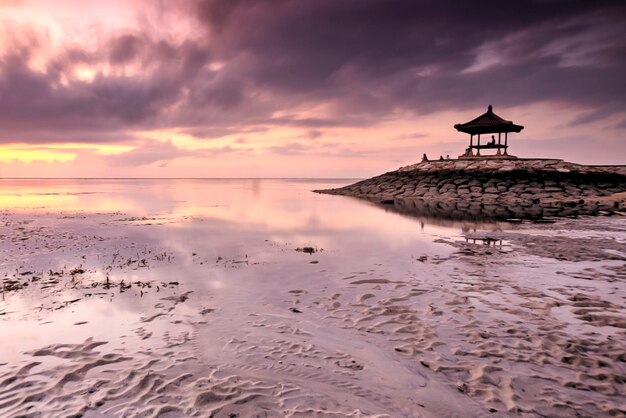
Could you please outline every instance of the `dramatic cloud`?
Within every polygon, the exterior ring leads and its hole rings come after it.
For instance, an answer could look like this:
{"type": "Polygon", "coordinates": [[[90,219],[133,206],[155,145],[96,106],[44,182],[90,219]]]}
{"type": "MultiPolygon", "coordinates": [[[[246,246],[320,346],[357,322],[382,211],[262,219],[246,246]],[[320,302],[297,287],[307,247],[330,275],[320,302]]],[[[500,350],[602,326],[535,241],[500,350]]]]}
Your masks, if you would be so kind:
{"type": "Polygon", "coordinates": [[[111,156],[107,159],[115,165],[124,166],[138,166],[151,164],[157,162],[165,163],[174,159],[186,156],[193,155],[190,151],[181,150],[169,141],[164,142],[150,141],[145,141],[144,143],[130,151],[111,156]]]}
{"type": "Polygon", "coordinates": [[[104,157],[109,163],[115,166],[142,166],[157,163],[166,164],[170,161],[181,158],[188,157],[215,157],[227,154],[237,154],[241,155],[246,154],[245,150],[235,149],[229,146],[224,147],[204,148],[192,150],[180,148],[176,146],[169,140],[164,142],[149,140],[145,140],[130,151],[104,157]]]}
{"type": "MultiPolygon", "coordinates": [[[[19,12],[28,2],[2,2],[0,7],[7,17],[0,20],[0,143],[127,143],[138,132],[166,130],[206,141],[245,136],[245,143],[254,144],[256,136],[277,129],[298,129],[300,133],[263,149],[288,156],[307,152],[294,138],[319,139],[329,128],[365,129],[392,121],[426,117],[443,112],[468,112],[492,103],[499,109],[550,103],[553,108],[572,108],[568,119],[558,122],[582,128],[608,120],[614,129],[622,129],[626,107],[626,59],[626,7],[623,2],[571,0],[499,2],[491,1],[460,2],[449,0],[326,0],[304,1],[278,0],[182,0],[171,2],[122,2],[111,2],[116,12],[79,27],[52,26],[32,8],[31,22],[19,12]]],[[[160,155],[184,158],[191,152],[176,142],[145,143],[135,150],[110,160],[116,164],[148,164],[161,161],[160,155]]],[[[388,138],[427,139],[428,128],[416,127],[420,134],[390,132],[388,138]]]]}
{"type": "Polygon", "coordinates": [[[626,65],[618,51],[623,51],[626,29],[622,23],[625,13],[624,6],[581,1],[517,2],[504,6],[498,2],[412,1],[381,1],[377,0],[296,2],[280,1],[252,2],[223,0],[200,2],[200,14],[216,44],[216,53],[225,58],[247,53],[245,79],[278,95],[282,93],[300,100],[331,100],[342,112],[379,114],[399,106],[425,112],[445,107],[462,107],[491,100],[510,105],[541,100],[573,100],[590,105],[611,102],[624,107],[624,96],[610,87],[620,81],[626,65]]]}

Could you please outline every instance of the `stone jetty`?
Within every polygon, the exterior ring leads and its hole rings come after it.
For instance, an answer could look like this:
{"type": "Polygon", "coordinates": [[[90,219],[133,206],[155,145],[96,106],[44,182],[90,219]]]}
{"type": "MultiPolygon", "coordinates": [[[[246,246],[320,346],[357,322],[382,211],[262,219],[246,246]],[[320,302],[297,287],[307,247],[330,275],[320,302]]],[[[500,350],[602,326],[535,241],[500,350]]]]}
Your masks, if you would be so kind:
{"type": "Polygon", "coordinates": [[[469,214],[479,214],[483,217],[504,218],[540,218],[552,216],[589,215],[608,213],[626,214],[626,166],[589,166],[571,163],[556,159],[474,158],[470,159],[425,161],[340,188],[315,191],[320,193],[344,195],[367,199],[377,203],[397,206],[396,210],[404,212],[417,211],[432,215],[441,210],[459,217],[469,214]]]}

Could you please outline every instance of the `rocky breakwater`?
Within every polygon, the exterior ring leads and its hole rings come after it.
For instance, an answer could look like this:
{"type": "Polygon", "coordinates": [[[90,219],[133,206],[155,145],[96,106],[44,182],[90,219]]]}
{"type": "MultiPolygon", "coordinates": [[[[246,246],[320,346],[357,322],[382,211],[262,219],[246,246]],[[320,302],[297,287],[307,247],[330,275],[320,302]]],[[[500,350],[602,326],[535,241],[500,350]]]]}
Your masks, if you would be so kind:
{"type": "Polygon", "coordinates": [[[344,195],[367,199],[376,203],[385,204],[400,212],[451,218],[528,218],[535,219],[553,216],[568,216],[616,213],[626,214],[626,166],[587,166],[554,159],[469,159],[428,161],[412,165],[340,188],[315,191],[320,193],[344,195]]]}

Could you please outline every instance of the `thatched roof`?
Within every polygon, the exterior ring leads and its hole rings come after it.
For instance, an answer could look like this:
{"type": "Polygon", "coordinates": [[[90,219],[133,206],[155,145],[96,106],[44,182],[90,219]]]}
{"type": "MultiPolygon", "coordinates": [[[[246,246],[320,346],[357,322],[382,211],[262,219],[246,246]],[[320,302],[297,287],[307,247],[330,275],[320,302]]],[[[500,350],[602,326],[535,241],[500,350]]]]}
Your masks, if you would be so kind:
{"type": "Polygon", "coordinates": [[[492,105],[489,105],[487,112],[468,122],[461,124],[455,124],[454,127],[459,131],[473,135],[478,134],[483,134],[505,132],[520,132],[524,127],[520,125],[516,125],[512,121],[508,121],[493,113],[492,105]]]}

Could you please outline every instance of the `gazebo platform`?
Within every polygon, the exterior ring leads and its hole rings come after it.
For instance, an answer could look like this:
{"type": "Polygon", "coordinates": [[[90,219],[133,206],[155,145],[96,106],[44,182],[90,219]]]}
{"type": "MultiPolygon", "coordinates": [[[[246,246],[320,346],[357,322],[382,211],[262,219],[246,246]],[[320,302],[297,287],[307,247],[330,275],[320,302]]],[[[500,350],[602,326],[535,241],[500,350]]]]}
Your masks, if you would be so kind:
{"type": "Polygon", "coordinates": [[[498,154],[494,155],[462,155],[458,156],[459,161],[460,160],[476,160],[480,159],[503,160],[514,160],[519,158],[516,156],[511,155],[507,154],[503,154],[497,155],[498,154]]]}

